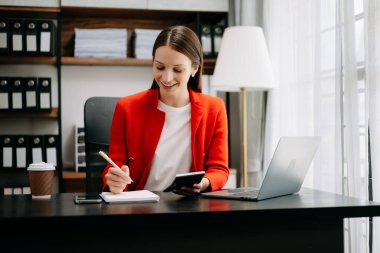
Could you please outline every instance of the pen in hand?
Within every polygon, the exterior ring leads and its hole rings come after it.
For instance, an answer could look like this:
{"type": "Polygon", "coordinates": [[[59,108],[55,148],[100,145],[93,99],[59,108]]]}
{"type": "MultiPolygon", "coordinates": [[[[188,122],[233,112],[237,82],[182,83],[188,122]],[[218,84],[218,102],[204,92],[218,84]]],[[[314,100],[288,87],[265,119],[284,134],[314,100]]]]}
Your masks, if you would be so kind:
{"type": "MultiPolygon", "coordinates": [[[[121,170],[121,168],[114,163],[111,159],[112,158],[109,158],[107,154],[102,151],[99,151],[99,155],[103,157],[106,161],[112,165],[112,166],[121,170]]],[[[131,181],[132,182],[133,182],[132,178],[131,181]]]]}

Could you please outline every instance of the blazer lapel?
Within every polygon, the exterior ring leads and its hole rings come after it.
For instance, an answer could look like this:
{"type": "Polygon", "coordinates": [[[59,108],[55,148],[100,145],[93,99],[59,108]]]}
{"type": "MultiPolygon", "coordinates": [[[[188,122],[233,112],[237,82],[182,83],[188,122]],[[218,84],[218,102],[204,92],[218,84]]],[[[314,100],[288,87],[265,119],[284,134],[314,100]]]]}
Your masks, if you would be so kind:
{"type": "Polygon", "coordinates": [[[141,182],[143,187],[145,185],[150,169],[153,160],[154,154],[160,138],[164,124],[165,120],[165,113],[161,111],[157,108],[158,104],[158,89],[149,91],[143,117],[145,118],[146,125],[143,126],[145,130],[145,134],[141,138],[143,149],[143,155],[145,162],[145,168],[143,173],[141,182]]]}
{"type": "Polygon", "coordinates": [[[190,98],[191,102],[191,143],[192,157],[192,161],[193,167],[192,165],[193,170],[196,168],[194,168],[197,163],[197,157],[195,156],[196,152],[196,143],[195,139],[198,128],[204,112],[202,107],[202,103],[198,93],[193,91],[189,89],[190,98]]]}

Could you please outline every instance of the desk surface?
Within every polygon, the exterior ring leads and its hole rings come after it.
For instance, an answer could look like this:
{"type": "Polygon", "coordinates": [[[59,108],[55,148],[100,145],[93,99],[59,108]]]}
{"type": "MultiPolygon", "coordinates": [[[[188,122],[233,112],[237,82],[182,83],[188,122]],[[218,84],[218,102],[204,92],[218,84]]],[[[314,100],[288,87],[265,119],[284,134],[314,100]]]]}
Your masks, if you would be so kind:
{"type": "Polygon", "coordinates": [[[344,252],[344,241],[343,218],[350,217],[380,216],[380,204],[304,188],[301,193],[257,202],[210,199],[198,197],[184,197],[169,193],[158,193],[162,199],[157,203],[119,204],[97,204],[75,205],[73,201],[74,194],[56,194],[49,200],[32,200],[31,196],[0,196],[0,222],[6,234],[0,238],[1,248],[27,247],[27,250],[42,252],[121,252],[127,249],[131,252],[163,252],[170,253],[187,252],[192,253],[204,249],[214,252],[244,252],[253,248],[257,252],[307,252],[311,253],[330,252],[344,252]],[[41,245],[41,234],[45,243],[41,245]]]}
{"type": "Polygon", "coordinates": [[[328,217],[333,218],[365,217],[372,216],[380,216],[380,203],[376,203],[325,192],[303,188],[298,194],[280,197],[257,202],[231,200],[213,199],[201,197],[184,197],[171,193],[158,193],[161,200],[157,203],[112,204],[89,204],[75,205],[73,201],[74,194],[70,193],[58,194],[52,195],[51,200],[33,200],[30,195],[0,196],[0,219],[25,218],[72,217],[95,216],[109,217],[122,215],[126,217],[130,216],[146,218],[152,216],[163,216],[171,214],[194,215],[202,215],[206,217],[217,217],[238,216],[242,218],[246,217],[261,219],[267,217],[288,218],[306,218],[317,217],[324,218],[328,217]]]}

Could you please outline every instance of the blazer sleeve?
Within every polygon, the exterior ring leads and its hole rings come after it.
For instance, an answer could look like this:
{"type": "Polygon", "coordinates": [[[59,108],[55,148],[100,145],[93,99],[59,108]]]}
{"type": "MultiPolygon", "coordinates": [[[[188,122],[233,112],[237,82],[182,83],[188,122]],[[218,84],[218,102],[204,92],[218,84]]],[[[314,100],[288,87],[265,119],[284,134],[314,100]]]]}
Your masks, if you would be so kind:
{"type": "Polygon", "coordinates": [[[210,146],[205,162],[205,168],[206,172],[205,177],[209,179],[211,186],[211,191],[220,190],[224,186],[228,179],[229,174],[228,161],[228,130],[227,115],[225,106],[223,100],[219,99],[217,101],[218,108],[215,121],[214,128],[212,134],[210,146]]]}
{"type": "MultiPolygon", "coordinates": [[[[110,137],[109,156],[119,167],[126,164],[127,159],[126,132],[126,122],[125,105],[123,105],[120,100],[116,105],[112,121],[110,137]]],[[[112,164],[107,164],[107,165],[102,174],[103,184],[103,190],[105,190],[107,185],[106,184],[106,180],[105,176],[108,172],[108,171],[112,164]]]]}

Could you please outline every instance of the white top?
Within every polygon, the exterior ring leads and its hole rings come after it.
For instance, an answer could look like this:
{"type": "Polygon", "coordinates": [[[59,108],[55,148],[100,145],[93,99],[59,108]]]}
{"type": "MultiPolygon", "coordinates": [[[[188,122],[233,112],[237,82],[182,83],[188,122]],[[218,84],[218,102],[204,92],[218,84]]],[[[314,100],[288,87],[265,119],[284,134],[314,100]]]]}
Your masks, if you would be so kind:
{"type": "Polygon", "coordinates": [[[153,191],[162,191],[171,184],[177,174],[190,172],[192,160],[191,147],[191,129],[190,125],[191,119],[191,104],[178,108],[169,106],[160,101],[159,100],[158,109],[166,113],[164,125],[158,145],[156,149],[149,175],[145,187],[145,189],[153,191]]]}

